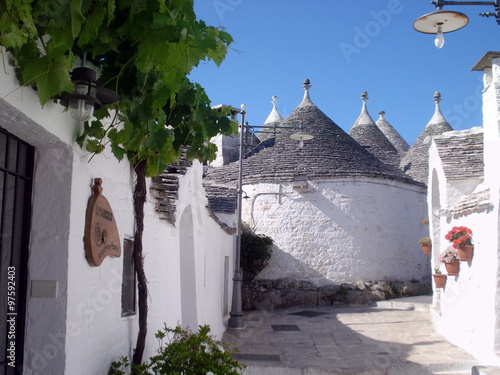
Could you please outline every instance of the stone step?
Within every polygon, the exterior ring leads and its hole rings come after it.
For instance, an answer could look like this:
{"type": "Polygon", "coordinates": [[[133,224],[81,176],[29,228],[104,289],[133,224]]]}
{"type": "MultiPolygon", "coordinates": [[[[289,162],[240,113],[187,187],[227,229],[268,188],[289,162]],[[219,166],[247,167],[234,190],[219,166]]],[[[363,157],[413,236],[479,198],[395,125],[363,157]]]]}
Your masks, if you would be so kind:
{"type": "Polygon", "coordinates": [[[416,296],[400,298],[378,301],[373,304],[378,308],[393,309],[405,310],[424,311],[429,311],[432,303],[432,295],[423,295],[421,296],[416,296]]]}

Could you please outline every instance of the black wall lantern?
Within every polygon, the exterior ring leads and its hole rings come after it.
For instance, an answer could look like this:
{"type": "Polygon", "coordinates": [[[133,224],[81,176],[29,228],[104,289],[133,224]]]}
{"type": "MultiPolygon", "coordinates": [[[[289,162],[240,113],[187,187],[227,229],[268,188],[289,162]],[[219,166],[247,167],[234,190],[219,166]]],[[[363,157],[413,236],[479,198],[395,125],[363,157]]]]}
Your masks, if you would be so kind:
{"type": "Polygon", "coordinates": [[[75,90],[71,93],[63,93],[58,97],[60,104],[68,108],[71,115],[75,120],[84,122],[91,118],[95,109],[99,109],[104,105],[114,103],[119,100],[119,96],[112,90],[102,87],[96,80],[96,72],[90,68],[82,67],[77,67],[70,73],[72,82],[75,84],[75,90]]]}

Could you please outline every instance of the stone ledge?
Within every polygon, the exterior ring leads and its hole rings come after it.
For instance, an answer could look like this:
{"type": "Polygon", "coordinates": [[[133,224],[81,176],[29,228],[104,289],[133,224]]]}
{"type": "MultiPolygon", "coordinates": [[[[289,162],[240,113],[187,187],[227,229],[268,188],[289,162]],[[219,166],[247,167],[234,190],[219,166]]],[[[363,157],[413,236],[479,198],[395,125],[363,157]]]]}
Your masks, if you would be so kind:
{"type": "Polygon", "coordinates": [[[492,366],[474,366],[472,369],[472,375],[500,375],[500,367],[492,366]]]}
{"type": "Polygon", "coordinates": [[[274,280],[255,280],[243,283],[242,292],[243,310],[250,310],[262,309],[267,310],[297,306],[315,306],[341,304],[346,305],[363,305],[394,298],[428,294],[432,292],[431,284],[418,282],[382,281],[377,281],[349,283],[329,284],[318,288],[308,280],[299,280],[288,278],[274,280]]]}

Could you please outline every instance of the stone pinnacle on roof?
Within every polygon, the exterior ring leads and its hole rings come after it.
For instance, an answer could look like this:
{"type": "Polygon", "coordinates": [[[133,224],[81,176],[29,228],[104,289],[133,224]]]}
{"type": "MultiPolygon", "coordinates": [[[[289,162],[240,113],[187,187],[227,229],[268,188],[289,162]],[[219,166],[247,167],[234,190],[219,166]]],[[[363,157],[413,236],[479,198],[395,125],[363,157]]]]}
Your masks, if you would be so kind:
{"type": "Polygon", "coordinates": [[[360,114],[349,132],[349,135],[368,151],[383,162],[394,166],[398,166],[401,159],[400,155],[394,146],[384,134],[377,126],[369,114],[367,108],[366,102],[368,99],[368,95],[365,90],[360,97],[363,102],[362,109],[360,114]]]}
{"type": "Polygon", "coordinates": [[[380,116],[376,123],[379,128],[389,140],[401,155],[405,154],[409,149],[410,147],[404,139],[390,123],[384,118],[385,111],[378,112],[380,116]]]}
{"type": "Polygon", "coordinates": [[[264,125],[271,124],[283,121],[284,120],[280,113],[279,112],[276,107],[277,102],[277,97],[278,96],[274,95],[271,102],[273,104],[273,108],[264,123],[264,125]]]}
{"type": "Polygon", "coordinates": [[[422,182],[427,184],[428,178],[428,149],[430,142],[428,142],[428,138],[449,131],[453,130],[453,129],[443,116],[441,112],[439,103],[442,99],[440,93],[436,91],[434,94],[435,110],[431,119],[413,145],[404,156],[400,164],[400,168],[417,181],[422,182]]]}
{"type": "Polygon", "coordinates": [[[307,106],[314,105],[310,99],[309,92],[310,88],[312,87],[310,84],[310,80],[306,78],[302,87],[305,89],[304,94],[302,102],[299,105],[299,107],[303,106],[307,106]]]}
{"type": "Polygon", "coordinates": [[[273,95],[271,103],[273,104],[273,108],[264,123],[265,128],[263,128],[257,135],[258,139],[262,142],[275,137],[276,135],[276,130],[279,125],[284,119],[279,112],[276,107],[278,101],[276,95],[273,95]],[[274,129],[270,128],[273,127],[274,129]]]}
{"type": "Polygon", "coordinates": [[[440,107],[441,95],[437,90],[434,94],[435,110],[433,117],[431,119],[428,124],[448,123],[441,112],[440,107]]]}

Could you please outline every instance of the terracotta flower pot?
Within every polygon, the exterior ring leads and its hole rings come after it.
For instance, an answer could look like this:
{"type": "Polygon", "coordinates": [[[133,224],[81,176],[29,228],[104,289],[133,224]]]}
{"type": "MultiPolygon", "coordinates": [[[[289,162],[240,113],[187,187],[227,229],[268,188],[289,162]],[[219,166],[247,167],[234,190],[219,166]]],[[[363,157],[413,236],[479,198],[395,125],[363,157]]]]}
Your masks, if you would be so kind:
{"type": "Polygon", "coordinates": [[[463,245],[459,247],[458,248],[457,250],[461,261],[470,261],[472,260],[473,252],[473,246],[471,245],[463,245]]]}
{"type": "Polygon", "coordinates": [[[446,284],[447,276],[448,275],[438,274],[433,274],[435,285],[436,288],[444,288],[446,284]]]}
{"type": "Polygon", "coordinates": [[[422,249],[425,255],[430,255],[432,253],[432,249],[430,245],[421,245],[422,247],[422,249]]]}
{"type": "Polygon", "coordinates": [[[450,276],[457,276],[459,272],[459,261],[453,261],[450,263],[445,263],[446,271],[447,269],[447,274],[450,276]]]}

